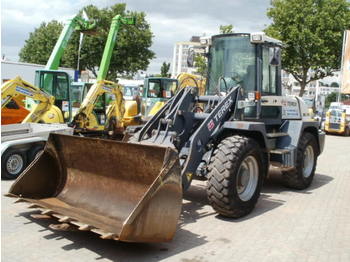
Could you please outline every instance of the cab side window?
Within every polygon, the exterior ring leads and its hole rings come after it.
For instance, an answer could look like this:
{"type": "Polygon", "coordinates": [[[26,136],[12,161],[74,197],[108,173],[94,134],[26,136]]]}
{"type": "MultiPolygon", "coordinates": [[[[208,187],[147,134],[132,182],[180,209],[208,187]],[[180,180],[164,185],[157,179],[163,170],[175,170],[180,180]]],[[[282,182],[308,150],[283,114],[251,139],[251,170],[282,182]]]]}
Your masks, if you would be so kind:
{"type": "Polygon", "coordinates": [[[276,82],[277,75],[277,66],[275,65],[271,65],[270,63],[273,50],[273,48],[264,48],[263,51],[263,64],[262,68],[263,72],[262,89],[263,96],[264,95],[277,95],[277,87],[276,89],[277,81],[276,82]]]}

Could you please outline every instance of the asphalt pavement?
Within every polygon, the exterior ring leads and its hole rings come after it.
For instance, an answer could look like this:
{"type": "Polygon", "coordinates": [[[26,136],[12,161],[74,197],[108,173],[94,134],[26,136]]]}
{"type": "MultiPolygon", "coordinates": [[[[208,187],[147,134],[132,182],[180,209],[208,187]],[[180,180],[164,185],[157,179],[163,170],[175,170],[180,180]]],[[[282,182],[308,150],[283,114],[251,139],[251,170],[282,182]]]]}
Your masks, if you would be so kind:
{"type": "Polygon", "coordinates": [[[249,261],[301,261],[306,262],[339,261],[350,262],[350,137],[327,136],[325,150],[318,160],[318,164],[314,181],[308,189],[300,191],[287,189],[282,185],[279,174],[272,174],[265,183],[258,204],[252,213],[242,219],[229,219],[218,216],[206,201],[205,182],[196,182],[185,195],[183,202],[183,208],[175,238],[170,243],[150,244],[142,244],[124,243],[111,240],[102,240],[94,233],[78,231],[52,231],[47,225],[58,222],[54,219],[38,220],[29,215],[39,212],[27,208],[27,204],[23,203],[13,204],[14,200],[3,196],[8,190],[12,181],[1,181],[1,257],[2,261],[133,261],[179,261],[183,262],[236,261],[242,262],[249,261]]]}

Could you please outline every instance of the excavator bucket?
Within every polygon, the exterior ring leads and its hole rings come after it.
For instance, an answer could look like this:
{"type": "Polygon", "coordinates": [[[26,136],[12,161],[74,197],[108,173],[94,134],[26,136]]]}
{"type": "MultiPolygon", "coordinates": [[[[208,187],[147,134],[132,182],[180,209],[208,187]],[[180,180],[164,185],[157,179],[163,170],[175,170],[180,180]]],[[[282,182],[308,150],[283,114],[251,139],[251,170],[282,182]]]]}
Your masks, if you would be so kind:
{"type": "Polygon", "coordinates": [[[33,207],[43,208],[42,214],[59,218],[59,222],[63,222],[77,225],[80,230],[90,230],[98,234],[103,238],[131,242],[164,242],[169,241],[174,237],[182,203],[182,192],[180,170],[178,155],[175,149],[157,146],[134,144],[108,140],[55,134],[51,134],[44,151],[38,159],[34,162],[23,172],[10,189],[8,196],[17,197],[19,202],[31,202],[33,207]]]}

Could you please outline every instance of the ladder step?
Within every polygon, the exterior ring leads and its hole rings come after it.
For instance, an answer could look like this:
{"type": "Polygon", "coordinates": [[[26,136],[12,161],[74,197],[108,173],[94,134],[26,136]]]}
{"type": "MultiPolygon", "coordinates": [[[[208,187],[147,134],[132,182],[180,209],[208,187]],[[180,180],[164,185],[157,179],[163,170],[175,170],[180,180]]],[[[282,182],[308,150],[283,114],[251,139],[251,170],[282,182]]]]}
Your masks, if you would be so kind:
{"type": "Polygon", "coordinates": [[[273,133],[268,133],[266,134],[267,138],[275,138],[280,137],[287,136],[290,134],[283,132],[275,132],[273,133]]]}
{"type": "Polygon", "coordinates": [[[269,153],[274,154],[278,154],[282,155],[283,154],[289,153],[292,151],[289,149],[274,149],[269,151],[271,152],[269,153]]]}

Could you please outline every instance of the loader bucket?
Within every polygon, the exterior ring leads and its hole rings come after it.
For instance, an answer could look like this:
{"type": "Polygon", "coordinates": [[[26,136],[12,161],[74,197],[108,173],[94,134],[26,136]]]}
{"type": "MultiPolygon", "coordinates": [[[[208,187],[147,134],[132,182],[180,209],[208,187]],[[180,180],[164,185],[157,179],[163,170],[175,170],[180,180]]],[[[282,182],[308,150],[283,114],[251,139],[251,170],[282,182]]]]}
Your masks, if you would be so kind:
{"type": "Polygon", "coordinates": [[[90,230],[101,235],[101,238],[132,242],[161,242],[170,241],[174,236],[181,209],[182,199],[182,191],[179,161],[176,149],[155,146],[125,143],[116,141],[55,134],[51,134],[42,155],[23,172],[10,189],[8,196],[19,197],[19,201],[31,202],[33,207],[44,208],[42,214],[47,214],[59,218],[59,222],[66,222],[77,226],[81,230],[90,230]]]}

